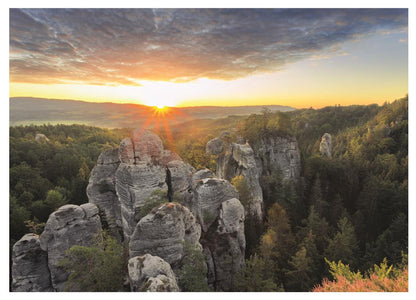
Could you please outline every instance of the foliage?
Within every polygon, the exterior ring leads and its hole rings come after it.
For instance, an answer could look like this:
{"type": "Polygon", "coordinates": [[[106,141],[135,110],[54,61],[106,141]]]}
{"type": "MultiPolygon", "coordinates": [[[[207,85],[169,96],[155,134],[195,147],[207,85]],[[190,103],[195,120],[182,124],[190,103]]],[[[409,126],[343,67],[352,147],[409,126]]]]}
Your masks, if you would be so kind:
{"type": "Polygon", "coordinates": [[[338,231],[333,238],[329,240],[328,246],[325,251],[325,256],[332,260],[341,260],[354,266],[356,262],[355,257],[357,253],[358,249],[358,241],[357,241],[353,225],[350,222],[347,217],[344,217],[339,220],[338,225],[338,231]]]}
{"type": "Polygon", "coordinates": [[[207,283],[206,276],[207,272],[207,268],[204,256],[201,250],[195,246],[188,242],[184,242],[183,246],[184,254],[182,260],[182,266],[178,272],[178,284],[182,292],[209,292],[210,290],[207,283]]]}
{"type": "Polygon", "coordinates": [[[28,231],[25,225],[24,221],[46,222],[50,213],[60,206],[69,203],[78,205],[88,202],[86,191],[91,169],[95,166],[98,156],[103,150],[118,146],[122,138],[129,134],[127,130],[116,129],[112,130],[80,125],[45,125],[39,126],[32,125],[26,126],[10,127],[10,219],[10,238],[12,244],[28,231]],[[34,137],[38,133],[45,134],[50,141],[37,142],[34,137]]]}
{"type": "Polygon", "coordinates": [[[27,220],[24,222],[29,231],[32,233],[39,235],[42,233],[44,228],[46,224],[43,222],[39,222],[35,219],[36,220],[27,220]]]}
{"type": "Polygon", "coordinates": [[[71,291],[94,292],[108,292],[123,291],[123,283],[126,272],[126,266],[123,247],[113,238],[104,232],[102,236],[98,236],[95,245],[91,247],[81,246],[72,246],[66,253],[66,257],[59,262],[59,266],[66,270],[70,276],[65,284],[65,291],[71,291]]]}
{"type": "Polygon", "coordinates": [[[235,291],[242,292],[274,292],[283,291],[282,288],[279,288],[274,281],[267,262],[264,258],[262,258],[255,254],[245,261],[245,267],[239,271],[236,275],[235,283],[234,285],[235,291]]]}
{"type": "Polygon", "coordinates": [[[151,193],[151,194],[145,201],[143,206],[140,209],[139,214],[139,218],[142,218],[148,214],[154,208],[159,205],[168,201],[166,191],[162,190],[156,190],[151,193]]]}
{"type": "Polygon", "coordinates": [[[326,260],[330,267],[330,271],[335,280],[329,281],[326,277],[323,281],[321,285],[317,286],[312,290],[315,292],[408,292],[408,269],[407,264],[394,268],[393,265],[388,266],[386,258],[378,265],[374,265],[374,268],[370,270],[363,276],[360,271],[354,272],[350,270],[348,265],[344,265],[341,261],[337,263],[326,260]]]}
{"type": "Polygon", "coordinates": [[[239,199],[241,203],[244,207],[245,211],[250,211],[250,204],[252,201],[252,195],[246,178],[241,175],[238,175],[231,180],[231,184],[235,187],[239,195],[239,199]]]}
{"type": "Polygon", "coordinates": [[[264,108],[261,115],[252,114],[243,121],[237,125],[237,130],[238,134],[245,138],[251,146],[255,148],[260,140],[267,137],[272,136],[282,136],[291,135],[293,132],[291,120],[288,114],[279,111],[272,113],[268,108],[264,108]]]}

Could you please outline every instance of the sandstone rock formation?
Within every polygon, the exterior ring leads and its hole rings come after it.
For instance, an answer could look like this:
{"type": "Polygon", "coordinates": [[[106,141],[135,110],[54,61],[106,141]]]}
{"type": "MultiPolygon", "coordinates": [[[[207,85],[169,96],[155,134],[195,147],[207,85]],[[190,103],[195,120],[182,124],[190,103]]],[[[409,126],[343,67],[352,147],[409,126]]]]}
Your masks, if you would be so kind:
{"type": "Polygon", "coordinates": [[[116,182],[115,173],[120,163],[118,147],[115,149],[108,150],[101,153],[97,161],[97,165],[92,169],[87,190],[87,195],[90,203],[96,204],[103,213],[103,217],[106,219],[101,222],[107,222],[112,235],[117,238],[118,241],[121,241],[123,236],[122,231],[121,211],[120,202],[116,193],[115,182],[116,182]]]}
{"type": "Polygon", "coordinates": [[[301,166],[300,155],[297,141],[295,137],[285,136],[287,137],[275,136],[270,136],[262,139],[256,151],[256,155],[259,160],[263,170],[263,174],[270,174],[274,171],[278,171],[282,174],[282,178],[286,180],[297,180],[300,176],[301,166]]]}
{"type": "Polygon", "coordinates": [[[183,256],[184,252],[184,243],[188,243],[194,247],[202,249],[199,241],[201,233],[201,229],[194,216],[187,208],[177,203],[171,202],[162,205],[141,219],[138,223],[131,238],[129,245],[130,257],[141,256],[139,255],[149,254],[161,257],[174,268],[178,267],[183,256]]]}
{"type": "Polygon", "coordinates": [[[208,232],[204,234],[201,242],[204,248],[204,252],[208,267],[208,283],[218,291],[230,291],[235,274],[244,266],[245,247],[244,224],[245,215],[244,208],[238,199],[233,198],[223,202],[222,201],[216,226],[212,226],[208,232]]]}
{"type": "Polygon", "coordinates": [[[49,139],[43,134],[41,134],[39,133],[35,135],[35,141],[40,143],[45,142],[49,142],[49,139]]]}
{"type": "Polygon", "coordinates": [[[322,137],[319,148],[319,150],[322,156],[327,156],[325,157],[331,158],[332,156],[332,137],[329,133],[325,133],[322,137]]]}
{"type": "Polygon", "coordinates": [[[12,291],[17,292],[45,292],[52,291],[50,273],[48,267],[48,262],[47,253],[41,249],[40,245],[39,236],[31,233],[23,236],[19,241],[14,244],[12,252],[12,291]]]}
{"type": "Polygon", "coordinates": [[[243,176],[246,180],[251,194],[249,206],[247,213],[256,217],[261,221],[263,217],[262,207],[263,205],[263,196],[261,187],[259,181],[261,173],[261,169],[257,165],[254,152],[250,145],[246,143],[242,144],[233,143],[229,144],[224,142],[219,138],[215,138],[207,143],[206,150],[209,153],[217,155],[217,176],[231,182],[232,179],[237,176],[243,176]]]}
{"type": "MultiPolygon", "coordinates": [[[[218,291],[229,291],[234,275],[244,264],[245,247],[244,226],[245,211],[238,198],[238,194],[231,182],[217,177],[209,170],[195,171],[193,167],[186,163],[176,154],[164,149],[159,137],[147,131],[136,130],[131,137],[123,140],[119,148],[106,151],[101,154],[92,172],[87,191],[90,203],[79,206],[73,205],[65,205],[50,215],[44,231],[40,237],[40,247],[47,255],[47,268],[50,273],[51,289],[62,292],[68,275],[57,265],[72,245],[93,246],[95,236],[101,233],[100,214],[115,234],[121,228],[122,235],[129,246],[130,257],[153,255],[161,258],[175,271],[182,267],[186,245],[203,250],[208,268],[208,283],[218,291]],[[166,200],[181,202],[167,202],[155,208],[141,219],[141,210],[147,199],[153,195],[156,191],[166,194],[166,200]]],[[[151,274],[133,259],[131,280],[133,290],[145,289],[149,291],[174,290],[178,287],[164,267],[153,268],[161,274],[151,274]],[[138,273],[146,275],[139,277],[138,273]]],[[[248,145],[235,144],[230,158],[236,162],[237,168],[236,174],[241,174],[256,179],[256,174],[250,173],[254,167],[253,151],[248,145]]],[[[16,275],[16,286],[23,286],[28,284],[16,275]]]]}
{"type": "Polygon", "coordinates": [[[140,291],[157,292],[179,292],[179,288],[174,274],[169,264],[161,258],[157,256],[153,256],[149,254],[142,255],[131,258],[128,263],[128,271],[131,291],[136,292],[140,291]]]}
{"type": "Polygon", "coordinates": [[[245,213],[244,208],[237,198],[238,194],[234,187],[226,180],[213,177],[213,173],[208,170],[200,170],[193,175],[193,196],[192,201],[189,206],[191,210],[197,218],[202,227],[201,242],[208,269],[207,279],[210,286],[219,291],[229,291],[235,274],[244,264],[245,249],[244,220],[245,213]]]}
{"type": "Polygon", "coordinates": [[[98,215],[99,211],[96,205],[89,203],[80,206],[74,205],[65,205],[61,207],[56,211],[50,215],[46,224],[44,231],[40,237],[40,246],[42,250],[47,252],[48,262],[48,267],[50,271],[52,287],[57,291],[63,291],[68,274],[58,266],[60,260],[65,257],[65,252],[74,245],[87,246],[92,246],[97,237],[101,231],[101,223],[98,215]]]}
{"type": "Polygon", "coordinates": [[[223,179],[213,178],[205,178],[197,181],[194,184],[194,194],[193,194],[191,210],[197,218],[202,228],[203,232],[207,232],[209,227],[213,224],[219,215],[219,212],[222,202],[234,198],[238,198],[238,194],[235,188],[227,181],[223,179]]]}
{"type": "Polygon", "coordinates": [[[167,194],[171,201],[175,192],[179,193],[181,197],[185,197],[189,187],[191,175],[194,170],[190,165],[183,162],[178,155],[168,150],[164,150],[162,142],[158,136],[149,131],[137,130],[133,132],[131,138],[124,139],[120,145],[119,152],[120,164],[115,174],[116,180],[116,190],[121,208],[121,213],[122,225],[125,239],[129,241],[132,234],[139,219],[138,215],[146,200],[156,191],[160,191],[167,194]]]}

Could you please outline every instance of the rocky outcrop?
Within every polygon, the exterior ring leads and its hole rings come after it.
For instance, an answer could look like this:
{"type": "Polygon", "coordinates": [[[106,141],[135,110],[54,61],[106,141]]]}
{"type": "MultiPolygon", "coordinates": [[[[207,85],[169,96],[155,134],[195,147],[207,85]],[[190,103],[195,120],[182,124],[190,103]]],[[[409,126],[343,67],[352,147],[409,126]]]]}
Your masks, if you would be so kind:
{"type": "Polygon", "coordinates": [[[325,157],[331,158],[332,156],[332,136],[328,133],[326,133],[322,136],[319,148],[319,150],[322,156],[327,156],[325,157]]]}
{"type": "Polygon", "coordinates": [[[35,141],[40,143],[49,142],[49,139],[43,134],[38,133],[38,134],[35,135],[35,141]]]}
{"type": "Polygon", "coordinates": [[[190,208],[197,218],[202,227],[201,243],[203,247],[203,251],[208,269],[207,279],[209,285],[218,291],[229,291],[232,284],[233,277],[240,268],[244,265],[245,247],[244,224],[245,211],[243,206],[237,198],[238,194],[234,187],[226,180],[212,177],[214,175],[208,170],[202,170],[195,173],[193,177],[193,188],[194,194],[190,208]]]}
{"type": "MultiPolygon", "coordinates": [[[[79,206],[73,205],[65,205],[50,215],[44,231],[37,242],[45,267],[38,270],[47,269],[50,275],[42,278],[49,278],[51,290],[62,291],[68,275],[59,265],[60,260],[65,257],[65,252],[74,245],[93,246],[97,236],[101,234],[101,227],[100,215],[114,233],[121,228],[124,240],[128,245],[132,264],[129,268],[132,290],[163,291],[177,291],[176,281],[160,260],[164,260],[174,271],[182,268],[188,256],[189,249],[203,250],[208,268],[208,284],[220,291],[229,291],[235,274],[243,266],[245,251],[244,224],[245,211],[239,200],[237,191],[229,181],[217,177],[209,170],[195,171],[193,167],[182,161],[178,155],[165,149],[159,137],[147,131],[134,131],[131,137],[123,140],[118,149],[107,150],[101,154],[92,172],[87,191],[90,203],[79,206]],[[155,196],[158,190],[168,200],[181,202],[167,202],[156,207],[144,217],[141,209],[148,199],[155,196]],[[143,265],[137,261],[148,259],[151,255],[160,257],[158,264],[152,262],[153,258],[143,265]]],[[[254,167],[252,150],[247,145],[236,144],[233,149],[232,159],[236,161],[241,174],[257,178],[247,171],[254,167]]],[[[15,286],[28,286],[28,281],[15,272],[15,286]]],[[[31,267],[24,267],[20,273],[29,277],[36,273],[32,263],[31,267]]],[[[24,251],[20,250],[16,252],[16,270],[20,270],[18,257],[24,257],[24,251]]],[[[22,289],[42,289],[35,287],[23,287],[22,289]]]]}
{"type": "Polygon", "coordinates": [[[31,233],[23,236],[19,241],[14,244],[12,252],[12,291],[17,292],[47,292],[52,291],[52,288],[50,274],[48,267],[48,262],[47,253],[41,249],[40,245],[39,236],[31,233]]]}
{"type": "Polygon", "coordinates": [[[115,174],[120,164],[119,153],[118,147],[115,149],[107,150],[100,154],[96,166],[92,169],[87,188],[87,195],[90,203],[96,204],[101,211],[102,209],[102,222],[108,224],[111,234],[119,241],[121,241],[123,236],[122,231],[121,211],[120,202],[116,193],[116,179],[115,174]]]}
{"type": "Polygon", "coordinates": [[[217,149],[221,148],[228,149],[223,153],[219,154],[217,158],[217,175],[219,178],[223,178],[231,182],[234,177],[241,176],[246,180],[250,193],[247,213],[262,221],[263,217],[263,193],[260,184],[260,178],[261,170],[257,165],[254,152],[250,145],[246,143],[242,144],[233,143],[229,144],[224,143],[221,147],[219,143],[221,140],[217,138],[209,142],[216,140],[214,144],[216,147],[209,143],[207,145],[207,149],[208,153],[218,153],[217,149]]]}
{"type": "Polygon", "coordinates": [[[250,201],[247,205],[248,213],[261,221],[263,218],[263,195],[259,180],[262,171],[259,167],[256,162],[254,151],[248,143],[241,144],[224,142],[221,138],[215,138],[207,143],[206,149],[207,153],[217,156],[217,170],[216,175],[231,182],[234,177],[241,176],[246,179],[250,193],[249,197],[250,201]]]}
{"type": "Polygon", "coordinates": [[[89,203],[80,206],[74,205],[66,205],[61,207],[56,211],[50,215],[46,224],[44,231],[40,237],[40,246],[42,250],[47,252],[48,262],[48,267],[50,271],[52,287],[57,291],[63,291],[68,275],[63,269],[59,267],[59,261],[65,256],[65,252],[74,245],[87,246],[92,246],[101,232],[101,223],[98,215],[99,211],[96,205],[89,203]]]}
{"type": "Polygon", "coordinates": [[[227,180],[216,178],[205,178],[197,181],[194,184],[194,191],[192,201],[192,205],[190,208],[198,220],[201,225],[203,232],[207,232],[209,227],[214,223],[219,215],[219,213],[222,202],[234,198],[238,198],[238,194],[235,188],[227,180]]]}
{"type": "Polygon", "coordinates": [[[287,136],[270,136],[262,139],[256,149],[256,156],[262,169],[262,174],[270,174],[276,171],[280,172],[284,180],[290,180],[295,181],[300,177],[301,167],[300,155],[297,141],[295,137],[287,136]]]}
{"type": "Polygon", "coordinates": [[[176,278],[169,264],[161,258],[157,256],[153,256],[149,254],[142,255],[131,258],[128,263],[128,271],[131,290],[133,292],[179,292],[179,288],[177,284],[176,278]]]}
{"type": "Polygon", "coordinates": [[[245,213],[244,208],[238,199],[233,198],[226,201],[222,202],[217,221],[216,226],[211,226],[208,232],[203,235],[201,242],[204,248],[204,252],[208,267],[208,283],[218,291],[230,291],[235,275],[244,265],[245,247],[244,224],[245,213]]]}
{"type": "Polygon", "coordinates": [[[184,254],[184,242],[196,248],[202,249],[199,241],[201,234],[201,229],[194,216],[187,208],[178,203],[170,202],[162,205],[154,209],[147,215],[140,220],[135,228],[134,232],[129,243],[130,257],[140,256],[145,254],[149,254],[160,257],[170,264],[174,268],[179,267],[182,258],[184,254]]]}
{"type": "Polygon", "coordinates": [[[194,170],[190,165],[183,162],[178,155],[168,150],[163,150],[163,144],[159,137],[149,131],[135,130],[131,137],[123,140],[120,145],[119,152],[120,164],[115,173],[116,183],[116,190],[121,208],[121,217],[123,230],[125,239],[129,241],[132,234],[139,219],[139,213],[145,202],[156,190],[166,194],[171,201],[175,192],[179,192],[179,197],[186,197],[188,192],[191,177],[194,170]]]}

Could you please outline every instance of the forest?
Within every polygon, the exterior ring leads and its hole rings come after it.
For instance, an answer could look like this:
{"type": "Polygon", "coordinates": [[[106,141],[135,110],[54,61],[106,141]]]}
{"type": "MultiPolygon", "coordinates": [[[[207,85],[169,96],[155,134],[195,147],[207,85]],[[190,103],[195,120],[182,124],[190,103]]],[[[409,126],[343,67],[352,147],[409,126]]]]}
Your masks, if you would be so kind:
{"type": "MultiPolygon", "coordinates": [[[[255,150],[259,139],[267,135],[295,136],[299,145],[302,166],[300,181],[284,181],[278,171],[266,174],[260,179],[264,200],[265,223],[247,217],[245,223],[246,247],[246,265],[236,276],[234,290],[251,292],[268,291],[354,291],[375,290],[402,291],[407,285],[408,222],[408,101],[407,97],[383,105],[353,106],[333,106],[320,109],[301,109],[288,112],[273,112],[265,107],[261,113],[248,116],[231,116],[220,119],[195,120],[172,126],[169,131],[163,128],[156,132],[162,139],[166,148],[176,152],[196,169],[207,168],[215,170],[216,160],[205,152],[206,143],[223,131],[228,130],[235,136],[243,136],[255,150]],[[321,155],[318,149],[323,133],[331,133],[333,146],[331,158],[321,155]]],[[[32,125],[10,127],[10,247],[27,232],[41,233],[50,213],[66,203],[78,204],[87,203],[86,189],[90,173],[102,151],[116,146],[131,132],[132,128],[106,129],[82,125],[32,125]],[[35,140],[36,134],[43,134],[48,138],[35,140]]],[[[242,201],[249,194],[243,180],[232,181],[242,201]]]]}

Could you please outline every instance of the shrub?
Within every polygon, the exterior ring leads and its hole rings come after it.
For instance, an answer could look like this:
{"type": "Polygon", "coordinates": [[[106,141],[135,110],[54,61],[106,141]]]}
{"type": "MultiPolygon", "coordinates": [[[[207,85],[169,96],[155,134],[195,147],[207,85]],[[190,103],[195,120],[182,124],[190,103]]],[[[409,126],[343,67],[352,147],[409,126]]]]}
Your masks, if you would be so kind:
{"type": "Polygon", "coordinates": [[[323,281],[321,285],[317,286],[312,290],[315,292],[408,292],[408,269],[407,264],[404,264],[398,268],[393,268],[393,266],[388,266],[385,258],[379,266],[376,265],[363,276],[360,271],[354,272],[350,270],[348,265],[344,265],[341,261],[337,263],[326,260],[330,267],[330,272],[334,278],[332,282],[326,278],[323,281]]]}
{"type": "Polygon", "coordinates": [[[76,245],[67,250],[66,257],[59,262],[60,267],[67,271],[69,275],[67,282],[65,284],[65,291],[100,292],[108,292],[123,291],[123,283],[126,271],[126,266],[123,247],[117,243],[117,241],[108,234],[104,233],[102,238],[98,237],[95,245],[91,247],[80,246],[76,245]]]}

